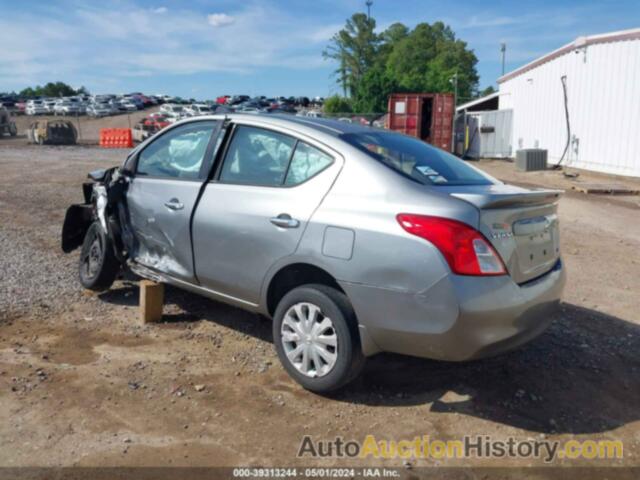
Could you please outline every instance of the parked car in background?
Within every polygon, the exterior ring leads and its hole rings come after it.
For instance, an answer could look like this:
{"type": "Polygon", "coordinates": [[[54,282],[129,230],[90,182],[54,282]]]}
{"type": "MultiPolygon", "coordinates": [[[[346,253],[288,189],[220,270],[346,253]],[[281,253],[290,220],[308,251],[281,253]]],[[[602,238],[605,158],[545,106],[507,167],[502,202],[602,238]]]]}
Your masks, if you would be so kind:
{"type": "Polygon", "coordinates": [[[184,110],[185,116],[188,117],[204,115],[212,114],[213,112],[212,107],[206,104],[192,104],[185,107],[184,110]]]}
{"type": "Polygon", "coordinates": [[[111,106],[107,103],[93,103],[88,106],[86,110],[86,114],[93,117],[101,117],[108,116],[112,114],[112,110],[111,106]]]}
{"type": "Polygon", "coordinates": [[[180,118],[184,113],[184,107],[181,105],[169,103],[165,103],[160,107],[160,111],[168,115],[173,117],[180,118]]]}
{"type": "Polygon", "coordinates": [[[286,103],[282,104],[278,104],[277,103],[275,107],[270,107],[269,110],[270,113],[282,113],[293,114],[297,113],[296,109],[291,105],[286,103]]]}
{"type": "Polygon", "coordinates": [[[322,112],[311,110],[307,111],[302,111],[297,113],[296,116],[300,116],[314,118],[319,118],[323,117],[323,116],[322,112]]]}
{"type": "Polygon", "coordinates": [[[82,245],[78,272],[83,288],[107,290],[123,267],[142,277],[169,284],[273,318],[273,342],[286,372],[307,389],[323,393],[341,387],[358,375],[366,357],[385,351],[443,360],[462,361],[496,354],[517,347],[542,333],[552,320],[566,279],[560,255],[557,206],[561,192],[508,186],[446,152],[414,138],[353,123],[292,116],[230,114],[199,117],[176,123],[134,149],[121,167],[91,173],[94,184],[91,198],[67,210],[61,243],[67,252],[82,245]]]}
{"type": "Polygon", "coordinates": [[[248,101],[251,97],[247,95],[234,95],[228,99],[227,103],[230,105],[237,105],[244,102],[248,101]]]}
{"type": "Polygon", "coordinates": [[[124,99],[120,101],[120,106],[122,110],[123,108],[125,112],[133,112],[138,111],[138,107],[136,104],[129,100],[124,99]]]}
{"type": "Polygon", "coordinates": [[[127,108],[122,105],[121,100],[117,98],[113,98],[108,102],[112,111],[114,114],[121,113],[125,113],[127,112],[127,108]]]}
{"type": "Polygon", "coordinates": [[[46,106],[42,100],[30,100],[26,103],[25,110],[26,115],[42,115],[48,113],[46,106]]]}
{"type": "Polygon", "coordinates": [[[60,99],[56,101],[54,107],[54,111],[55,115],[76,115],[80,114],[80,109],[77,102],[72,102],[67,99],[60,99]]]}
{"type": "Polygon", "coordinates": [[[8,110],[14,109],[16,101],[15,97],[11,96],[1,96],[0,99],[0,107],[4,107],[8,110]]]}
{"type": "Polygon", "coordinates": [[[156,113],[150,115],[146,118],[142,120],[142,124],[153,129],[154,133],[168,126],[172,123],[166,115],[160,113],[156,113]]]}
{"type": "Polygon", "coordinates": [[[131,96],[125,97],[125,100],[135,105],[137,110],[143,110],[145,107],[144,100],[143,102],[142,96],[138,95],[133,95],[131,96]]]}
{"type": "Polygon", "coordinates": [[[77,114],[81,115],[86,113],[86,110],[87,104],[82,97],[74,96],[76,97],[68,97],[67,100],[76,107],[77,114]]]}
{"type": "Polygon", "coordinates": [[[48,114],[54,114],[55,112],[55,108],[56,100],[54,99],[47,99],[43,102],[48,114]]]}
{"type": "Polygon", "coordinates": [[[26,101],[20,100],[15,102],[14,111],[17,114],[25,114],[26,112],[26,101]]]}
{"type": "Polygon", "coordinates": [[[241,113],[263,113],[266,111],[258,105],[247,102],[243,104],[236,106],[235,111],[241,113]]]}
{"type": "Polygon", "coordinates": [[[297,97],[295,100],[295,104],[302,107],[307,108],[310,103],[310,101],[308,97],[297,97]]]}

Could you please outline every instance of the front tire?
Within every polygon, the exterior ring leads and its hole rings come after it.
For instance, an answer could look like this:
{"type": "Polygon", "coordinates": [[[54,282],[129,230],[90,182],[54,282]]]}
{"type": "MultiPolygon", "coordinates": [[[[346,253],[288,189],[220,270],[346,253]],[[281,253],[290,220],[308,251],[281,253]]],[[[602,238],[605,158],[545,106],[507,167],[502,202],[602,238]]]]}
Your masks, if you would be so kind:
{"type": "Polygon", "coordinates": [[[336,289],[323,285],[312,284],[295,288],[284,296],[279,303],[274,316],[273,329],[274,342],[279,359],[291,377],[306,389],[318,393],[325,393],[341,388],[357,376],[364,365],[364,357],[361,350],[356,317],[346,295],[336,289]]]}
{"type": "Polygon", "coordinates": [[[104,233],[100,224],[96,220],[88,229],[85,235],[82,247],[79,265],[79,278],[82,285],[87,289],[97,291],[107,290],[113,283],[120,269],[120,265],[114,254],[112,243],[108,236],[104,233]]]}

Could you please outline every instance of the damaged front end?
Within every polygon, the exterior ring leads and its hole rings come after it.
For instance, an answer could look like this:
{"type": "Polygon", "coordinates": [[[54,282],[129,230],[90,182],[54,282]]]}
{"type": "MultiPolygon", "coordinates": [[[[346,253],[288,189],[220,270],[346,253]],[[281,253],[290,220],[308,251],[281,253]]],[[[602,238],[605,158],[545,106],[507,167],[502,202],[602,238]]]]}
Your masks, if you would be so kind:
{"type": "Polygon", "coordinates": [[[133,237],[129,232],[127,218],[126,199],[125,194],[128,183],[128,179],[118,166],[104,170],[97,170],[89,173],[88,177],[93,182],[87,182],[82,185],[84,203],[71,205],[67,210],[63,224],[61,245],[64,252],[69,253],[82,245],[87,231],[93,222],[98,222],[102,230],[112,242],[115,256],[122,265],[126,264],[127,257],[133,242],[133,237]]]}

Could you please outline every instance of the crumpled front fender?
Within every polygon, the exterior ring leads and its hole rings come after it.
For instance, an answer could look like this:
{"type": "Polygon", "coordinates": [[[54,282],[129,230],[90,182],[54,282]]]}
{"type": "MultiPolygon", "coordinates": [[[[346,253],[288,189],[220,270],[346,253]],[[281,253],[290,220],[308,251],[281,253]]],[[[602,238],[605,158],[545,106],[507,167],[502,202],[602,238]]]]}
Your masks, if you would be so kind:
{"type": "Polygon", "coordinates": [[[61,244],[63,252],[68,253],[82,245],[86,233],[93,220],[93,204],[73,204],[66,211],[62,232],[62,240],[61,244]]]}

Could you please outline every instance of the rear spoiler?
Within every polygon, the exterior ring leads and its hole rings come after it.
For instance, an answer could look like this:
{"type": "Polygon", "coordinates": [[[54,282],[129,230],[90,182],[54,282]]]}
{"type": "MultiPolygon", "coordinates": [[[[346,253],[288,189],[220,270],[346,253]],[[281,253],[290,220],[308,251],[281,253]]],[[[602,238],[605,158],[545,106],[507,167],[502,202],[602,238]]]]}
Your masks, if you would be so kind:
{"type": "Polygon", "coordinates": [[[564,192],[563,190],[548,190],[532,190],[514,193],[493,193],[489,192],[481,193],[451,193],[450,195],[454,197],[465,201],[472,204],[481,209],[495,209],[512,207],[541,205],[557,203],[564,192]]]}

